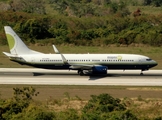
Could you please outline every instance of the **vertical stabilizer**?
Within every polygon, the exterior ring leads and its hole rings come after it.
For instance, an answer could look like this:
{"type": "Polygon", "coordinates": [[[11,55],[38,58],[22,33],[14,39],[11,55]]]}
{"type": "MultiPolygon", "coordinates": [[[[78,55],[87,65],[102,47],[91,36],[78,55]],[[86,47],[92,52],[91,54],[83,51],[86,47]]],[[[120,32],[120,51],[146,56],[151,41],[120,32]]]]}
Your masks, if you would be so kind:
{"type": "Polygon", "coordinates": [[[7,39],[9,45],[10,51],[10,53],[14,55],[27,54],[40,54],[40,52],[34,51],[28,48],[24,43],[19,37],[13,30],[10,26],[5,26],[4,28],[7,39]]]}

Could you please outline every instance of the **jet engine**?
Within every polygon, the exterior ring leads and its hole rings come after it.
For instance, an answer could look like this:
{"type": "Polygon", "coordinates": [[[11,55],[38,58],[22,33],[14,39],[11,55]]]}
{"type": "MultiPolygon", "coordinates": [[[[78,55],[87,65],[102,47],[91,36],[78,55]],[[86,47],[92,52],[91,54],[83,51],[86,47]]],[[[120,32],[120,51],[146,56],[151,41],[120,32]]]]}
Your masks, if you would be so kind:
{"type": "Polygon", "coordinates": [[[107,66],[95,66],[93,67],[92,68],[92,74],[107,74],[107,70],[108,70],[107,66]]]}

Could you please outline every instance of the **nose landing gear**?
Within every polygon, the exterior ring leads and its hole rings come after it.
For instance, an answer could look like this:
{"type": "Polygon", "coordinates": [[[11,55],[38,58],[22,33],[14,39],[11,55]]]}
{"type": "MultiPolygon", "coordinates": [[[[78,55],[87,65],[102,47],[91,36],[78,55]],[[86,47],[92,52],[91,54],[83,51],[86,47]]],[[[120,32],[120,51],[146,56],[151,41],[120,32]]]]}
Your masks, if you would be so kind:
{"type": "Polygon", "coordinates": [[[140,75],[144,75],[143,72],[143,71],[150,70],[148,69],[141,69],[141,71],[140,75]]]}

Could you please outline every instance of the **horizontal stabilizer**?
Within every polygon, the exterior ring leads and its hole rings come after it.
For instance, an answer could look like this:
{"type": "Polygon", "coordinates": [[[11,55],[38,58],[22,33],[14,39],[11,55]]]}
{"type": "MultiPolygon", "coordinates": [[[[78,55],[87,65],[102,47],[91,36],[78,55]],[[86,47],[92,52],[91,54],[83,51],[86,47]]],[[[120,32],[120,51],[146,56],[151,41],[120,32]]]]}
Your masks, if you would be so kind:
{"type": "Polygon", "coordinates": [[[11,53],[3,52],[3,54],[4,54],[10,58],[12,60],[24,62],[25,61],[22,57],[15,55],[9,54],[11,53]]]}
{"type": "Polygon", "coordinates": [[[9,53],[5,52],[2,53],[9,57],[14,57],[16,56],[9,53]]]}

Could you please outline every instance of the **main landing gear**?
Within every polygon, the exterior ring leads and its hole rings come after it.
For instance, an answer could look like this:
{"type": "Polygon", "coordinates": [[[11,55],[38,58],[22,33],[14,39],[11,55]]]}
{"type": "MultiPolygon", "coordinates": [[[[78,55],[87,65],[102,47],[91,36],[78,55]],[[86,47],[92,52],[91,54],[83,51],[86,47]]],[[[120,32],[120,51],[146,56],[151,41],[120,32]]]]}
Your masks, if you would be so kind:
{"type": "Polygon", "coordinates": [[[84,75],[83,70],[78,70],[78,74],[81,76],[83,76],[84,75]]]}
{"type": "Polygon", "coordinates": [[[142,70],[140,74],[141,76],[144,75],[142,70]]]}

